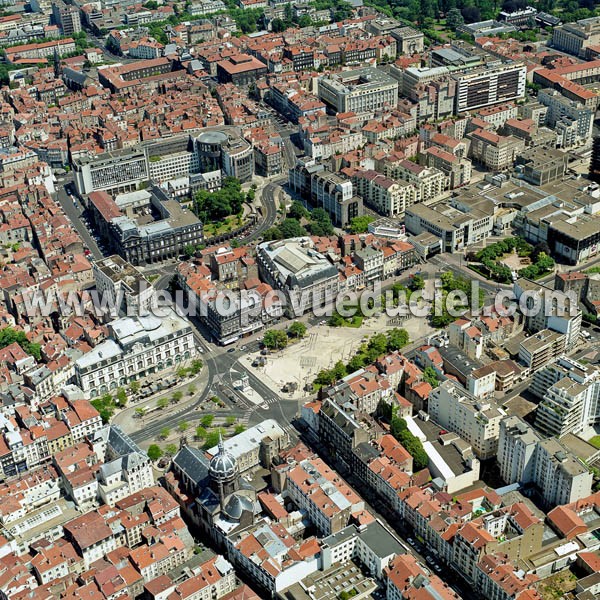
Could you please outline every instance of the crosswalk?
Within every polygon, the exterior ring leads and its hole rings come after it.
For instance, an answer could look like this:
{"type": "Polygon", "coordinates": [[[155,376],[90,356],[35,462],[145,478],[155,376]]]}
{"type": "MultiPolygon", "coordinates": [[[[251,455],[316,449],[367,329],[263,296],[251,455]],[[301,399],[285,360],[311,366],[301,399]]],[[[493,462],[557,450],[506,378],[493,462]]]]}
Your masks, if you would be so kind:
{"type": "Polygon", "coordinates": [[[268,405],[274,405],[279,404],[280,400],[282,400],[278,397],[276,396],[272,396],[274,397],[264,398],[264,402],[268,405]]]}

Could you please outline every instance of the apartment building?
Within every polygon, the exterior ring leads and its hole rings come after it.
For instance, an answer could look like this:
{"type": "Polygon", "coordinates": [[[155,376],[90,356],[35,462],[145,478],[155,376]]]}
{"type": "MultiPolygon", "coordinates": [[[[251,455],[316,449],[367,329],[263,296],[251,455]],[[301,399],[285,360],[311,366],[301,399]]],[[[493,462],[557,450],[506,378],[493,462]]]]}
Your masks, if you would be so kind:
{"type": "Polygon", "coordinates": [[[433,167],[429,167],[423,166],[409,160],[405,159],[395,163],[388,163],[384,169],[384,174],[388,177],[401,180],[413,185],[416,191],[415,202],[424,202],[435,199],[445,191],[446,187],[446,179],[443,172],[433,167]]]}
{"type": "Polygon", "coordinates": [[[67,36],[81,32],[81,21],[79,9],[75,6],[66,4],[63,0],[54,0],[52,3],[52,18],[54,23],[59,26],[63,35],[67,36]]]}
{"type": "Polygon", "coordinates": [[[454,76],[457,81],[456,112],[459,113],[484,107],[492,104],[520,99],[524,97],[527,73],[527,67],[521,63],[515,62],[497,66],[478,69],[454,76]]]}
{"type": "Polygon", "coordinates": [[[546,115],[546,124],[556,130],[560,137],[557,146],[563,148],[568,148],[586,143],[591,138],[595,111],[574,100],[567,98],[556,89],[541,89],[538,94],[538,101],[548,107],[546,115]],[[559,135],[564,132],[562,136],[559,135]]]}
{"type": "Polygon", "coordinates": [[[128,382],[164,370],[191,358],[196,354],[192,329],[189,323],[170,309],[164,307],[162,319],[152,315],[133,317],[123,317],[108,324],[109,337],[77,360],[75,364],[75,377],[79,386],[93,398],[106,394],[120,386],[125,386],[128,382]]]}
{"type": "Polygon", "coordinates": [[[593,479],[593,475],[583,463],[569,452],[560,441],[555,438],[549,438],[538,442],[535,465],[534,480],[540,491],[544,504],[549,507],[571,503],[579,499],[590,496],[593,479]]]}
{"type": "Polygon", "coordinates": [[[565,336],[557,332],[545,329],[523,340],[519,345],[519,360],[533,373],[565,352],[565,336]]]}
{"type": "Polygon", "coordinates": [[[513,415],[502,420],[500,424],[497,459],[500,469],[500,475],[507,484],[520,483],[527,483],[533,481],[535,474],[535,463],[537,444],[541,439],[534,430],[517,416],[513,415]]]}
{"type": "Polygon", "coordinates": [[[374,209],[380,214],[390,217],[402,217],[407,207],[415,203],[417,198],[417,190],[410,182],[394,180],[373,170],[355,171],[352,175],[352,179],[357,195],[361,197],[366,204],[374,209]]]}
{"type": "Polygon", "coordinates": [[[500,424],[507,414],[492,400],[480,400],[473,396],[458,384],[451,380],[446,380],[431,392],[428,399],[428,409],[432,419],[445,428],[457,434],[471,445],[477,457],[483,460],[497,455],[500,428],[500,424]]]}
{"type": "Polygon", "coordinates": [[[348,487],[346,483],[319,458],[303,460],[286,473],[286,481],[285,488],[290,498],[300,509],[306,512],[310,520],[316,527],[320,535],[327,536],[337,533],[347,526],[352,514],[364,510],[364,501],[348,487]]]}
{"type": "Polygon", "coordinates": [[[460,187],[469,183],[472,175],[472,165],[471,161],[465,158],[461,158],[436,146],[431,146],[423,151],[420,155],[420,163],[443,172],[446,177],[447,183],[446,188],[453,189],[460,187]]]}
{"type": "Polygon", "coordinates": [[[555,435],[560,437],[568,433],[579,433],[590,427],[596,426],[600,421],[600,371],[594,366],[586,365],[562,355],[557,361],[535,373],[531,387],[531,391],[541,399],[536,415],[536,427],[548,435],[555,435]]]}
{"type": "Polygon", "coordinates": [[[318,83],[318,97],[338,113],[349,112],[369,112],[387,107],[394,108],[398,102],[398,81],[388,75],[382,71],[372,67],[340,72],[319,78],[318,83]]]}
{"type": "Polygon", "coordinates": [[[151,284],[139,270],[118,255],[113,255],[92,263],[96,288],[99,294],[106,298],[109,306],[115,307],[119,314],[123,315],[128,313],[135,314],[141,314],[149,309],[154,295],[154,289],[151,284]]]}
{"type": "Polygon", "coordinates": [[[469,155],[473,160],[482,164],[492,171],[500,171],[512,168],[518,154],[522,152],[525,148],[525,141],[521,139],[511,136],[502,136],[484,129],[477,129],[467,135],[471,140],[469,155]]]}

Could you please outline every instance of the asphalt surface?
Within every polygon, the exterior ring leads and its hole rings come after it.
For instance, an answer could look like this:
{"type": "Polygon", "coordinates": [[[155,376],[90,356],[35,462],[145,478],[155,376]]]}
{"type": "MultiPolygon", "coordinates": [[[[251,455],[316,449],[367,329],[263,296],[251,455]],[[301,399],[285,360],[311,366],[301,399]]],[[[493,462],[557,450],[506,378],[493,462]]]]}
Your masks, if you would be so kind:
{"type": "Polygon", "coordinates": [[[58,179],[56,187],[57,191],[56,197],[64,212],[66,214],[84,242],[86,248],[88,248],[95,259],[101,259],[103,256],[89,230],[86,228],[81,219],[83,209],[80,201],[76,198],[77,208],[65,188],[73,182],[73,175],[58,179]]]}

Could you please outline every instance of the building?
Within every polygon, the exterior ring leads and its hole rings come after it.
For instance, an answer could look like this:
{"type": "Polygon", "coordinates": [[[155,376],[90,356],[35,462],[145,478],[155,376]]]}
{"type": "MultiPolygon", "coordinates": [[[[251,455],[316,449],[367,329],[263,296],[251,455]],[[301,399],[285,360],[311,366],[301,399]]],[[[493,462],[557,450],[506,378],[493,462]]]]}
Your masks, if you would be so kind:
{"type": "Polygon", "coordinates": [[[352,182],[356,190],[357,195],[362,198],[365,203],[379,213],[388,217],[402,217],[407,207],[412,205],[416,200],[417,193],[415,187],[407,182],[393,180],[376,171],[371,170],[359,171],[352,173],[352,182]]]}
{"type": "Polygon", "coordinates": [[[407,230],[414,235],[419,235],[425,232],[432,233],[442,240],[442,252],[456,252],[485,239],[491,235],[493,230],[493,216],[495,210],[493,204],[485,199],[480,198],[468,208],[465,203],[453,202],[450,206],[445,202],[432,206],[421,204],[416,204],[406,209],[405,220],[407,230]]]}
{"type": "Polygon", "coordinates": [[[565,175],[568,164],[568,154],[552,148],[546,147],[533,146],[524,150],[524,151],[517,155],[515,170],[519,176],[532,185],[539,186],[548,184],[561,179],[565,175]]]}
{"type": "Polygon", "coordinates": [[[355,195],[353,191],[353,182],[327,170],[323,170],[312,174],[310,180],[311,192],[310,196],[312,204],[322,208],[328,212],[333,223],[337,226],[346,228],[356,216],[363,216],[363,199],[359,196],[355,195]]]}
{"type": "Polygon", "coordinates": [[[154,289],[151,284],[139,270],[118,255],[115,255],[93,262],[92,265],[97,292],[107,298],[109,306],[115,307],[117,313],[115,317],[119,315],[132,315],[141,314],[149,309],[154,295],[154,289]]]}
{"type": "Polygon", "coordinates": [[[557,332],[545,329],[538,332],[522,341],[519,345],[519,360],[533,373],[563,353],[565,349],[565,336],[557,332]]]}
{"type": "Polygon", "coordinates": [[[286,310],[293,313],[297,316],[314,306],[333,301],[338,290],[339,275],[336,268],[328,261],[326,257],[314,249],[314,244],[310,238],[294,238],[273,242],[262,242],[257,249],[257,261],[261,278],[269,283],[274,289],[284,291],[287,297],[286,310]]]}
{"type": "Polygon", "coordinates": [[[500,475],[507,484],[520,483],[525,484],[534,480],[535,472],[535,462],[537,445],[541,438],[536,434],[534,430],[517,416],[509,416],[501,421],[500,426],[497,459],[500,469],[500,475]]]}
{"type": "Polygon", "coordinates": [[[469,149],[470,156],[473,160],[482,164],[492,171],[500,171],[512,168],[518,154],[524,150],[525,146],[524,140],[511,136],[502,136],[484,129],[477,129],[468,134],[471,140],[470,151],[469,149]]]}
{"type": "Polygon", "coordinates": [[[109,337],[84,355],[75,362],[75,379],[78,385],[93,398],[101,396],[127,383],[174,366],[192,358],[196,353],[192,329],[189,323],[170,309],[164,307],[160,309],[165,316],[160,318],[153,315],[120,318],[108,324],[109,337]]]}
{"type": "Polygon", "coordinates": [[[545,506],[550,507],[567,504],[586,497],[590,495],[593,476],[586,466],[566,449],[560,441],[554,438],[549,438],[539,442],[537,446],[534,479],[545,506]]]}
{"type": "Polygon", "coordinates": [[[220,83],[226,83],[230,82],[239,85],[247,85],[251,84],[261,77],[267,74],[268,70],[267,65],[256,58],[247,54],[237,54],[217,63],[217,76],[220,83]]]}
{"type": "Polygon", "coordinates": [[[72,161],[77,189],[80,195],[88,194],[94,191],[104,190],[110,193],[120,193],[137,190],[141,183],[149,179],[148,167],[146,153],[142,150],[127,149],[117,150],[101,154],[91,158],[80,157],[72,161]]]}
{"type": "Polygon", "coordinates": [[[580,20],[575,23],[567,23],[553,28],[551,45],[556,49],[573,55],[579,57],[584,57],[587,48],[591,46],[597,46],[600,42],[600,19],[594,17],[580,20]]]}
{"type": "Polygon", "coordinates": [[[445,428],[457,434],[471,445],[476,455],[479,459],[491,458],[497,454],[500,429],[500,423],[506,415],[493,400],[480,400],[470,394],[458,384],[450,380],[446,380],[431,392],[428,399],[428,410],[433,420],[445,428]]]}
{"type": "Polygon", "coordinates": [[[122,194],[113,198],[105,192],[94,192],[89,195],[89,208],[98,230],[107,240],[110,246],[126,261],[134,265],[142,265],[179,257],[187,246],[197,246],[204,240],[202,222],[188,209],[182,206],[178,201],[169,199],[164,190],[156,185],[149,189],[122,194]],[[149,215],[156,215],[159,220],[152,221],[148,219],[149,215]]]}
{"type": "Polygon", "coordinates": [[[318,83],[318,97],[338,113],[349,112],[368,112],[385,108],[395,108],[398,102],[398,81],[388,75],[382,71],[371,67],[341,72],[319,78],[318,83]]]}
{"type": "Polygon", "coordinates": [[[194,139],[194,148],[198,158],[199,170],[203,173],[212,172],[220,169],[228,176],[234,177],[243,182],[250,181],[254,172],[254,152],[251,144],[241,137],[235,134],[233,129],[221,129],[204,131],[194,139]]]}
{"type": "Polygon", "coordinates": [[[82,29],[79,9],[75,6],[64,3],[63,0],[56,0],[52,2],[52,18],[54,23],[59,26],[63,35],[68,36],[81,32],[82,29]]]}
{"type": "Polygon", "coordinates": [[[595,111],[577,102],[562,95],[559,91],[552,89],[543,89],[538,92],[538,101],[548,107],[546,115],[546,123],[551,127],[556,130],[559,137],[557,147],[568,148],[578,145],[584,144],[591,138],[595,111]]]}
{"type": "Polygon", "coordinates": [[[473,110],[497,103],[520,99],[524,97],[527,71],[525,65],[518,63],[511,63],[490,68],[481,69],[454,76],[457,81],[456,108],[457,113],[473,110]]]}
{"type": "Polygon", "coordinates": [[[600,405],[598,401],[600,394],[600,371],[592,365],[586,365],[565,356],[560,356],[556,361],[535,373],[531,387],[532,392],[541,400],[536,413],[536,427],[546,434],[561,437],[569,433],[579,433],[597,425],[600,420],[600,405]]]}

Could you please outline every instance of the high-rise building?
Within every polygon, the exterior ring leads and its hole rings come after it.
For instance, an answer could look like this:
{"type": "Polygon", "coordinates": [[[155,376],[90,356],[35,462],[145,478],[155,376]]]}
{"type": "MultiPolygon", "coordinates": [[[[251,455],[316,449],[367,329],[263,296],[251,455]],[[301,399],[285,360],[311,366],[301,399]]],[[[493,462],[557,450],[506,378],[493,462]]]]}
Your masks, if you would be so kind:
{"type": "Polygon", "coordinates": [[[54,0],[52,4],[52,18],[55,24],[59,26],[63,35],[70,35],[78,33],[82,30],[80,14],[79,10],[76,6],[67,4],[61,0],[54,0]]]}
{"type": "Polygon", "coordinates": [[[511,416],[500,422],[500,430],[497,459],[502,479],[508,484],[519,483],[527,483],[533,480],[535,469],[535,455],[537,444],[541,439],[529,425],[516,416],[511,416]]]}
{"type": "Polygon", "coordinates": [[[590,163],[589,174],[589,178],[593,181],[600,183],[600,137],[594,137],[593,142],[592,153],[590,163]]]}

